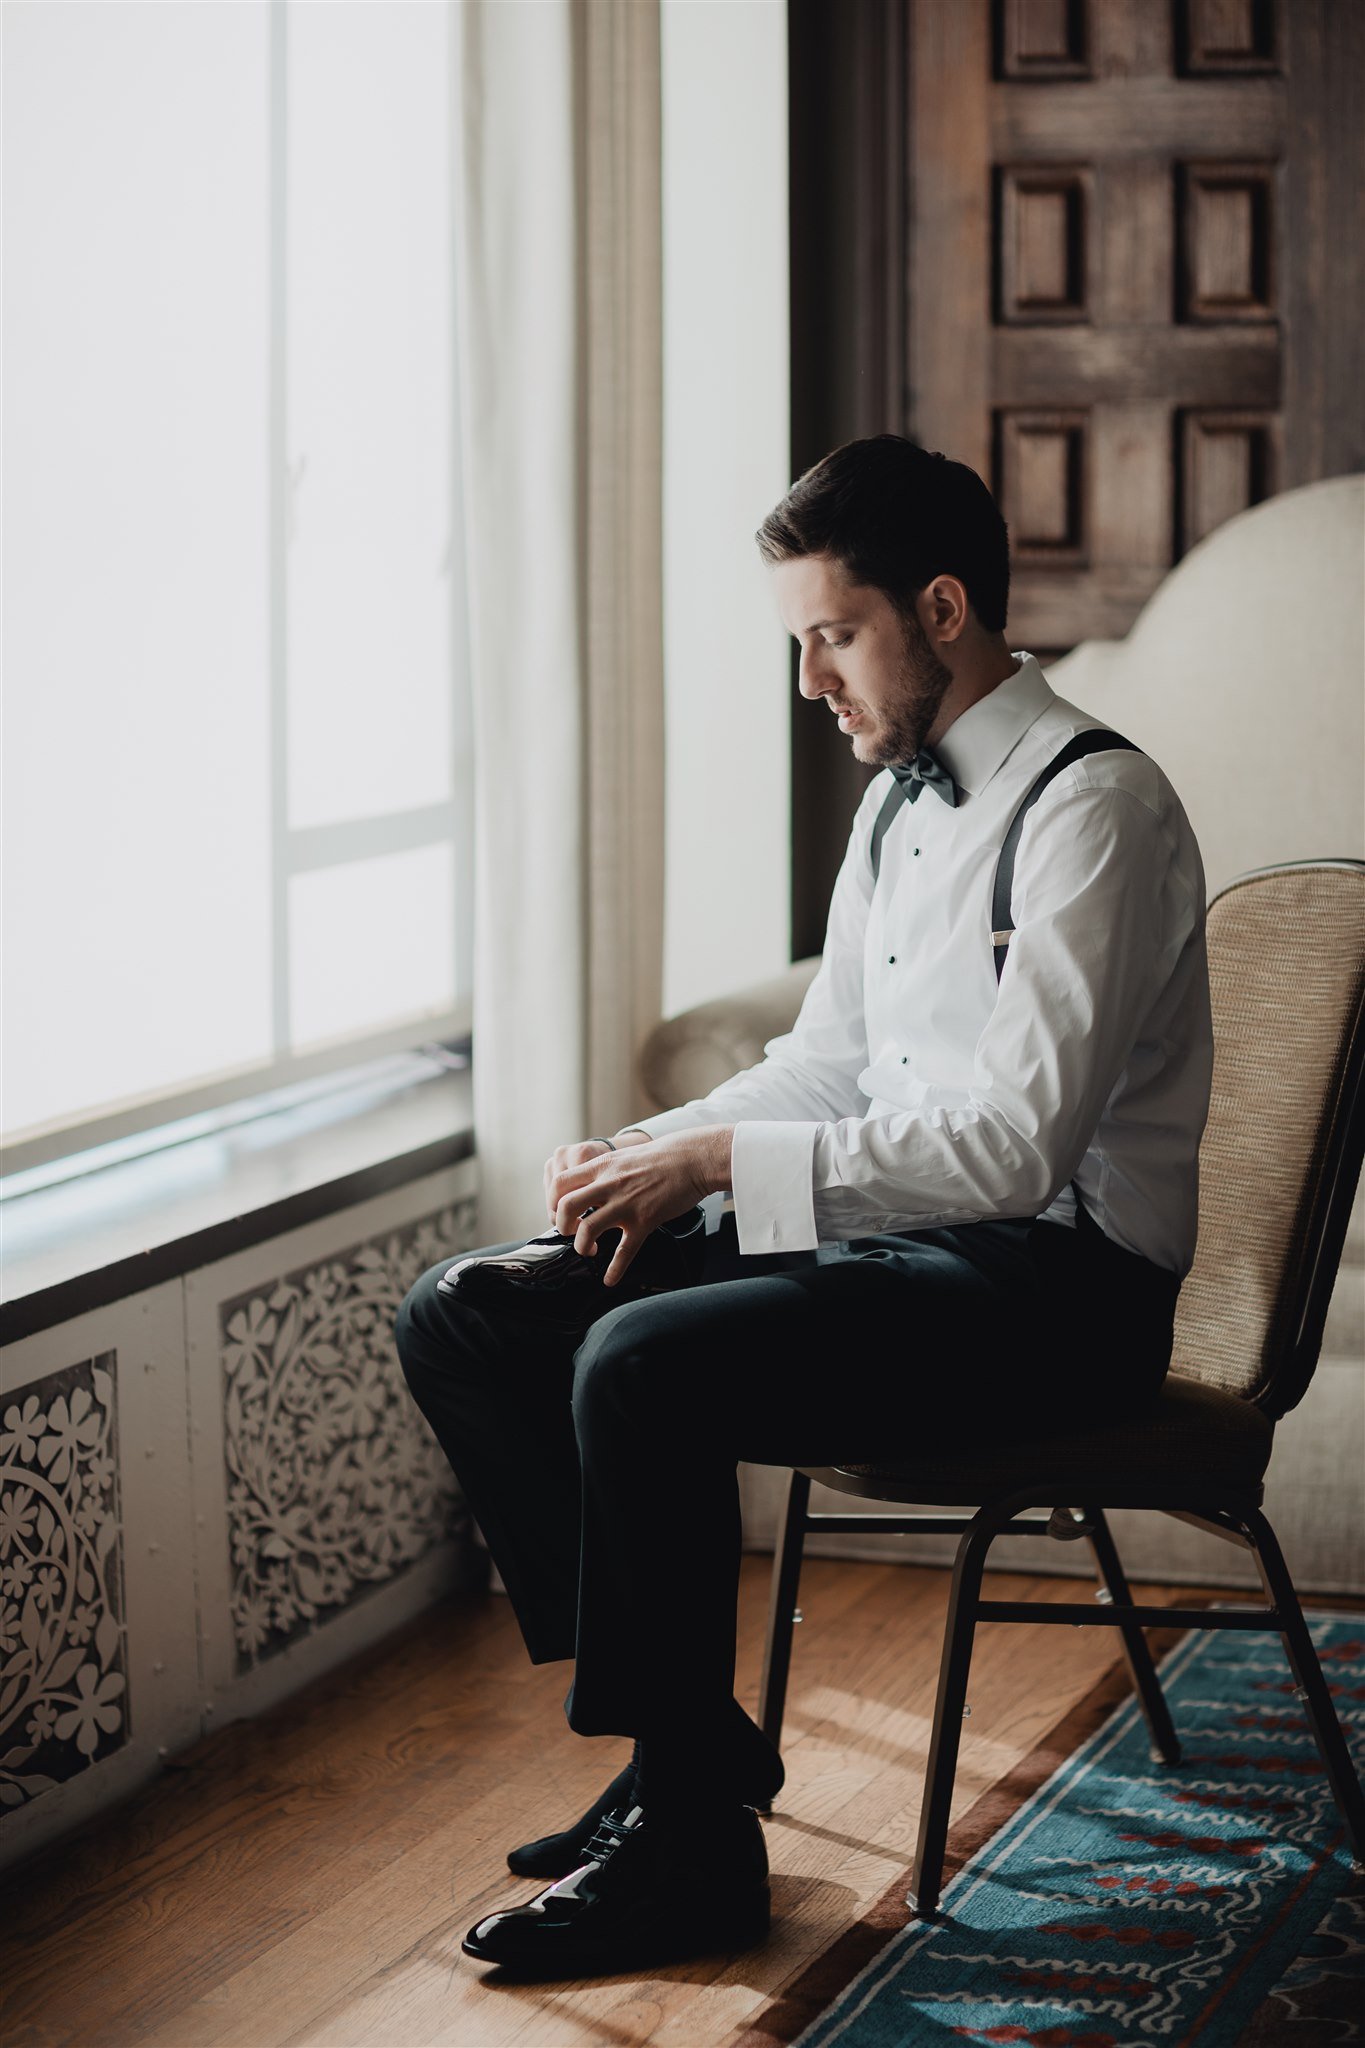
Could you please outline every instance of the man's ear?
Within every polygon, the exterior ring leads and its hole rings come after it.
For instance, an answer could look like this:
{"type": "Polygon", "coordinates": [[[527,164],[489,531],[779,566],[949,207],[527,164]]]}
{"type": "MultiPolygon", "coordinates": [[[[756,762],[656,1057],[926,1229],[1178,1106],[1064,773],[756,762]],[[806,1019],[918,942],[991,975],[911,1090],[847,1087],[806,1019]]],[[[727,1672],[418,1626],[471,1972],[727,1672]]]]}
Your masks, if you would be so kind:
{"type": "Polygon", "coordinates": [[[916,607],[921,626],[929,639],[945,645],[955,643],[962,635],[971,617],[971,609],[964,584],[954,576],[944,574],[936,577],[920,592],[916,602],[916,607]]]}

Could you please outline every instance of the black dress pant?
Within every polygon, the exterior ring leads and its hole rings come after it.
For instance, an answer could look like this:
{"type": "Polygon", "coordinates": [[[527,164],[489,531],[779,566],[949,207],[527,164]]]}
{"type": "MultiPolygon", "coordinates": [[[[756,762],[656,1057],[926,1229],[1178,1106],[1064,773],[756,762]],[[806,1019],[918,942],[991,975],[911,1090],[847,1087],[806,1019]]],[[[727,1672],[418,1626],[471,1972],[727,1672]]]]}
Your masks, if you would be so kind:
{"type": "Polygon", "coordinates": [[[613,1308],[578,1342],[514,1313],[484,1313],[436,1291],[448,1259],[426,1272],[403,1301],[394,1331],[407,1383],[448,1457],[502,1576],[533,1662],[576,1659],[565,1714],[577,1733],[632,1735],[714,1726],[732,1698],[741,1525],[736,1465],[741,1460],[785,1466],[887,1460],[1137,1410],[1156,1394],[1169,1361],[1177,1278],[1111,1243],[1087,1218],[1079,1229],[1029,1219],[993,1221],[821,1247],[817,1253],[740,1257],[730,1216],[709,1240],[701,1285],[613,1308]]]}

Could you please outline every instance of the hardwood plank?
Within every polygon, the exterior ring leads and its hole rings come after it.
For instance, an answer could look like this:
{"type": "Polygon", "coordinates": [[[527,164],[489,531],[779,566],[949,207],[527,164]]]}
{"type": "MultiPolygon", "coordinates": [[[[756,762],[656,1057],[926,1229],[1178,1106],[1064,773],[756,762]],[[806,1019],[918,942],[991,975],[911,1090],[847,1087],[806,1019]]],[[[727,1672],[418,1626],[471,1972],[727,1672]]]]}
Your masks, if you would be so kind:
{"type": "MultiPolygon", "coordinates": [[[[929,1568],[812,1558],[805,1568],[784,1748],[789,1782],[767,1827],[777,1924],[769,1944],[749,1955],[580,1985],[498,1986],[457,1953],[460,1936],[482,1910],[533,1890],[505,1871],[506,1846],[580,1809],[623,1757],[624,1742],[576,1738],[561,1716],[568,1666],[529,1666],[508,1604],[495,1596],[429,1615],[356,1664],[259,1720],[218,1731],[142,1799],[79,1842],[45,1853],[0,1891],[2,2030],[8,2048],[134,2048],[330,2048],[433,2044],[569,2048],[605,2042],[688,2044],[737,2031],[911,1862],[947,1594],[947,1574],[929,1568]]],[[[1107,1632],[1033,1627],[980,1630],[954,1812],[964,1811],[1082,1697],[1115,1655],[1107,1632]]],[[[769,1559],[745,1558],[738,1619],[742,1697],[753,1707],[766,1613],[769,1559]]],[[[990,1574],[997,1597],[1074,1598],[1074,1582],[990,1574]]]]}
{"type": "MultiPolygon", "coordinates": [[[[306,1690],[276,1712],[252,1722],[237,1722],[181,1753],[168,1773],[106,1825],[117,1834],[119,1854],[113,1866],[95,1832],[53,1849],[29,1867],[36,1872],[52,1865],[52,1882],[38,1889],[16,1884],[6,1902],[13,1932],[29,1934],[39,1913],[50,1931],[62,1926],[65,1904],[74,1898],[84,1914],[104,1895],[121,1896],[138,1880],[142,1865],[193,1841],[218,1812],[228,1791],[238,1801],[259,1800],[276,1788],[338,1772],[339,1767],[318,1738],[344,1706],[351,1736],[344,1770],[363,1773],[368,1752],[392,1737],[394,1703],[412,1697],[423,1667],[438,1645],[460,1642],[460,1684],[450,1698],[453,1710],[491,1685],[502,1721],[509,1719],[508,1673],[521,1676],[509,1659],[509,1645],[519,1639],[505,1604],[488,1602],[488,1612],[467,1608],[420,1617],[389,1641],[389,1661],[379,1665],[368,1657],[306,1690]]],[[[420,1719],[406,1733],[414,1767],[424,1760],[417,1742],[425,1722],[420,1719]]],[[[418,1712],[429,1716],[432,1704],[423,1701],[418,1712]]]]}
{"type": "MultiPolygon", "coordinates": [[[[174,1939],[207,1904],[233,1922],[242,1955],[266,1948],[310,1909],[318,1877],[344,1842],[348,1812],[366,1829],[429,1801],[467,1803],[510,1769],[529,1769],[544,1750],[551,1698],[507,1705],[521,1689],[462,1668],[457,1687],[439,1677],[456,1655],[450,1615],[439,1612],[427,1618],[427,1642],[404,1630],[392,1672],[366,1664],[348,1684],[326,1679],[260,1722],[239,1724],[197,1746],[156,1788],[157,1800],[137,1803],[109,1824],[110,1848],[101,1860],[93,1837],[75,1847],[79,1872],[73,1884],[60,1849],[41,1861],[55,1867],[53,1886],[13,1884],[13,1905],[0,1913],[26,1941],[6,1975],[11,2002],[44,1977],[41,1949],[80,1925],[82,1939],[63,1964],[63,1993],[79,1997],[88,1978],[117,1983],[117,1958],[150,1926],[173,1961],[174,1939]]],[[[495,1637],[482,1640],[483,1658],[494,1645],[504,1670],[529,1672],[510,1609],[490,1600],[499,1625],[495,1637]]],[[[542,1667],[543,1690],[564,1691],[566,1666],[542,1667]]],[[[583,1744],[600,1770],[603,1746],[583,1744]]],[[[583,1797],[595,1789],[585,1757],[583,1797]]],[[[175,1970],[168,1970],[165,1991],[175,1996],[175,1970]]],[[[577,1741],[564,1729],[564,1748],[577,1741]]]]}

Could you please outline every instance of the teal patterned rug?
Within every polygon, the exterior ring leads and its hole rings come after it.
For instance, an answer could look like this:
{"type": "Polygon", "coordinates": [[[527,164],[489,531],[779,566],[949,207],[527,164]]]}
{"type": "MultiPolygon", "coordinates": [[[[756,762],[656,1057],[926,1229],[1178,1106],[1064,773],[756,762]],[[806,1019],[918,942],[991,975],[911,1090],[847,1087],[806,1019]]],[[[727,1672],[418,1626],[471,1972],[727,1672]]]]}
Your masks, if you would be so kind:
{"type": "MultiPolygon", "coordinates": [[[[1185,1753],[1174,1770],[1153,1763],[1137,1704],[1121,1706],[968,1861],[944,1892],[942,1922],[902,1926],[796,2040],[800,2048],[914,2048],[914,2044],[1024,2044],[1029,2048],[1323,2048],[1365,2040],[1365,1877],[1353,1873],[1349,1850],[1277,1636],[1192,1632],[1163,1662],[1162,1679],[1185,1753]]],[[[1365,1751],[1365,1616],[1313,1616],[1309,1623],[1355,1759],[1365,1751]]]]}

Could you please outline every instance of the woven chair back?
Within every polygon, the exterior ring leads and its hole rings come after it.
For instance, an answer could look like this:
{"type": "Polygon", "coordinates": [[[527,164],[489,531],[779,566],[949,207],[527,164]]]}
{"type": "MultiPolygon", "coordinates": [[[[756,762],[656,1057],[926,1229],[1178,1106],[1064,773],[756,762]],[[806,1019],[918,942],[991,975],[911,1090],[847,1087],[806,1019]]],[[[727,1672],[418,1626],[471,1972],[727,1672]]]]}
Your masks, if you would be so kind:
{"type": "Polygon", "coordinates": [[[1247,1398],[1277,1418],[1298,1403],[1311,1380],[1360,1164],[1365,1105],[1365,862],[1325,861],[1266,869],[1235,881],[1209,904],[1207,927],[1215,1052],[1210,1115],[1200,1152],[1199,1236],[1195,1263],[1181,1290],[1171,1370],[1247,1398]]]}

